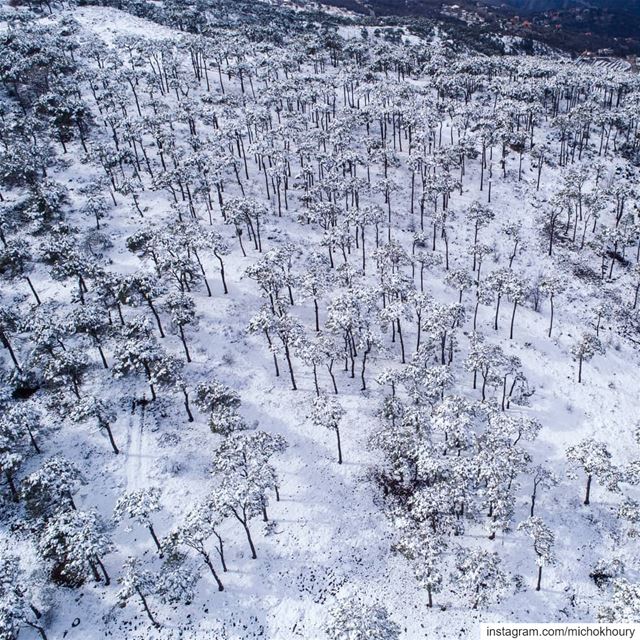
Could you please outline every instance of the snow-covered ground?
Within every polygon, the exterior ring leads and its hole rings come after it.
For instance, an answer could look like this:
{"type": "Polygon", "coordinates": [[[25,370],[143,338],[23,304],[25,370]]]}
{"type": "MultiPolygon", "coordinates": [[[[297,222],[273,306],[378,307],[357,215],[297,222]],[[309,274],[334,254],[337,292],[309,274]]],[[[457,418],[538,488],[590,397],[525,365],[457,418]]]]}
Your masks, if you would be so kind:
{"type": "MultiPolygon", "coordinates": [[[[86,6],[54,11],[43,23],[77,20],[79,48],[73,56],[87,73],[78,89],[93,115],[86,145],[114,152],[108,114],[126,150],[126,120],[140,131],[155,176],[151,177],[140,156],[139,215],[129,192],[114,192],[91,254],[109,273],[154,274],[153,259],[134,256],[125,241],[140,229],[162,232],[177,219],[172,197],[159,178],[167,175],[184,215],[190,215],[183,193],[191,181],[202,232],[216,231],[227,243],[225,296],[214,252],[199,248],[212,296],[202,283],[190,289],[199,321],[185,330],[191,358],[181,374],[193,401],[196,384],[215,379],[240,394],[239,413],[249,427],[284,437],[289,447],[274,457],[280,500],[269,490],[268,523],[259,515],[249,521],[258,556],[252,560],[240,522],[227,516],[220,527],[228,568],[221,593],[204,565],[191,603],[164,602],[149,589],[148,604],[160,626],[152,627],[136,597],[118,607],[118,578],[128,557],[138,557],[156,577],[167,570],[146,527],[133,523],[109,524],[113,549],[101,558],[113,581],[107,586],[89,576],[81,587],[53,586],[45,575],[52,564],[34,552],[44,518],[17,533],[14,524],[25,519],[23,501],[5,504],[3,537],[18,549],[32,581],[44,613],[40,623],[49,638],[322,638],[336,602],[383,603],[404,638],[474,638],[481,621],[577,622],[595,620],[601,607],[612,600],[611,585],[600,589],[589,575],[599,559],[621,559],[628,582],[638,584],[638,544],[617,509],[624,497],[639,499],[637,488],[625,475],[617,493],[607,490],[595,472],[590,505],[583,505],[585,474],[569,479],[566,449],[590,437],[606,444],[616,473],[638,460],[638,349],[620,330],[622,309],[631,307],[636,280],[637,169],[618,152],[625,132],[612,132],[608,150],[599,155],[600,126],[613,112],[637,138],[638,81],[635,76],[544,59],[519,59],[520,74],[473,75],[439,43],[420,43],[411,35],[405,48],[376,39],[371,28],[365,44],[358,25],[340,27],[334,36],[383,61],[365,72],[354,63],[314,65],[315,48],[305,55],[300,34],[290,46],[243,41],[241,28],[215,31],[207,56],[208,78],[195,79],[188,49],[191,35],[109,7],[86,6]],[[495,301],[479,305],[476,331],[517,359],[533,393],[527,406],[512,405],[507,414],[539,420],[542,429],[535,441],[522,444],[532,465],[512,479],[515,502],[508,529],[489,539],[483,513],[451,541],[442,559],[443,587],[430,609],[411,562],[394,549],[398,534],[372,470],[385,466],[385,454],[369,443],[382,424],[381,406],[390,389],[375,380],[388,367],[401,370],[399,344],[373,315],[370,322],[385,343],[371,352],[365,392],[360,389],[361,346],[353,379],[336,358],[337,398],[346,413],[339,425],[345,463],[337,465],[335,433],[311,423],[315,388],[312,370],[292,348],[297,390],[292,390],[283,351],[277,352],[281,376],[274,377],[273,357],[264,336],[247,333],[252,318],[268,300],[246,271],[268,252],[291,243],[294,275],[303,275],[305,259],[314,251],[327,255],[320,224],[308,224],[300,149],[320,139],[301,133],[323,127],[325,146],[312,147],[306,168],[319,183],[318,171],[357,153],[362,205],[381,205],[380,244],[387,241],[385,194],[367,190],[366,145],[380,139],[378,115],[385,110],[403,117],[402,151],[392,133],[397,121],[387,120],[393,239],[411,256],[414,233],[420,229],[420,177],[416,175],[412,215],[408,121],[416,147],[411,152],[439,172],[451,161],[443,152],[467,130],[477,151],[466,158],[462,188],[451,189],[447,227],[450,267],[471,271],[474,228],[467,212],[475,201],[487,202],[490,177],[492,222],[480,230],[480,241],[493,250],[483,261],[482,277],[509,264],[513,242],[502,230],[506,223],[522,223],[513,269],[532,288],[540,275],[554,273],[564,287],[555,297],[554,328],[549,339],[549,299],[543,296],[537,311],[529,294],[517,307],[513,339],[509,339],[512,302],[504,294],[497,331],[493,329],[495,301]],[[625,207],[626,255],[605,278],[576,275],[580,263],[600,274],[599,242],[582,212],[572,240],[573,220],[560,215],[553,256],[539,218],[552,207],[575,206],[568,176],[580,166],[586,170],[583,194],[601,193],[604,204],[596,223],[614,229],[618,169],[631,172],[625,207]],[[244,257],[233,226],[225,223],[213,188],[211,226],[193,163],[171,173],[171,144],[178,163],[193,155],[188,120],[191,111],[214,180],[219,150],[236,155],[238,178],[229,164],[222,169],[223,202],[244,196],[266,204],[271,212],[261,231],[262,254],[243,231],[244,257]],[[499,600],[475,610],[453,573],[455,546],[498,552],[509,584],[499,600]],[[502,144],[496,140],[481,170],[480,136],[494,121],[510,127],[508,109],[516,102],[526,128],[526,105],[535,102],[535,144],[548,144],[540,188],[527,134],[520,181],[517,148],[509,149],[504,177],[500,163],[502,144]],[[528,518],[533,466],[542,465],[558,477],[558,485],[539,491],[535,510],[555,536],[555,563],[545,567],[542,589],[535,592],[536,558],[531,540],[515,526],[528,518]],[[560,128],[585,114],[586,105],[593,110],[588,148],[566,166],[558,166],[560,128]],[[289,163],[287,206],[278,217],[273,180],[268,199],[258,154],[271,164],[285,157],[289,163]],[[572,350],[583,332],[597,332],[605,351],[584,362],[581,384],[572,350]],[[551,75],[546,87],[577,91],[577,105],[561,97],[558,120],[532,96],[551,75]],[[125,74],[135,42],[145,42],[138,55],[140,118],[125,74]],[[435,86],[446,87],[448,76],[460,86],[457,100],[442,99],[442,123],[422,124],[437,115],[435,86]],[[630,87],[620,108],[598,110],[607,83],[630,87]],[[343,84],[352,84],[371,131],[344,104],[343,84]],[[157,89],[156,69],[163,58],[166,73],[180,69],[165,95],[157,89]],[[165,136],[166,150],[162,162],[152,135],[154,118],[165,136]],[[155,81],[155,107],[168,106],[166,119],[155,114],[147,89],[155,81]],[[334,82],[326,103],[311,104],[314,93],[334,82]],[[409,62],[403,78],[393,63],[400,50],[409,62]],[[425,130],[434,137],[421,153],[416,141],[425,130]],[[247,180],[240,155],[240,138],[247,153],[247,180]],[[465,103],[464,89],[475,84],[481,86],[465,103]],[[275,114],[280,94],[289,107],[275,114]],[[595,162],[603,162],[597,187],[595,162]],[[584,224],[588,243],[579,248],[584,224]],[[218,59],[225,91],[218,84],[218,59]]],[[[211,474],[214,451],[224,437],[210,431],[206,414],[191,406],[196,420],[188,423],[180,392],[157,384],[158,399],[152,402],[144,374],[115,378],[100,363],[96,349],[87,339],[81,346],[92,360],[79,393],[111,401],[118,417],[110,424],[121,455],[113,455],[105,432],[56,413],[46,384],[33,397],[51,431],[41,435],[42,454],[28,455],[15,475],[17,484],[57,453],[79,465],[84,481],[73,498],[79,511],[95,509],[107,523],[121,494],[160,487],[162,509],[152,516],[154,530],[163,540],[197,501],[208,496],[221,481],[211,474]]],[[[75,132],[65,154],[55,138],[51,141],[62,162],[52,166],[47,176],[69,190],[66,220],[86,249],[94,220],[81,211],[86,198],[80,188],[104,173],[96,155],[86,155],[75,132]]],[[[27,239],[36,258],[30,276],[47,312],[64,322],[79,303],[76,279],[54,279],[38,254],[48,235],[8,224],[8,235],[27,239]]],[[[447,393],[482,400],[465,365],[473,329],[475,286],[462,294],[466,316],[458,328],[450,368],[455,381],[447,393]]],[[[456,304],[459,292],[447,285],[444,262],[425,269],[425,290],[437,303],[456,304]]],[[[18,278],[4,282],[1,302],[27,316],[35,313],[27,282],[18,278]]],[[[300,320],[309,339],[314,336],[314,306],[294,282],[292,316],[300,320]]],[[[181,360],[184,348],[164,306],[164,292],[156,301],[167,337],[157,342],[181,360]]],[[[367,271],[355,290],[378,285],[373,225],[366,227],[367,271]]],[[[29,330],[9,330],[20,360],[26,361],[35,344],[29,330]]],[[[401,318],[408,362],[417,339],[414,315],[401,318]]],[[[26,185],[2,186],[4,210],[28,196],[26,185]]],[[[381,148],[371,152],[370,182],[385,186],[381,148]]],[[[318,300],[323,327],[332,300],[346,288],[337,283],[318,300]]],[[[433,202],[425,204],[425,252],[431,252],[433,202]]],[[[125,321],[145,315],[156,328],[149,308],[124,304],[125,321]]],[[[105,340],[105,358],[113,368],[120,334],[105,340]]],[[[322,393],[332,394],[333,386],[324,363],[317,368],[322,393]]],[[[6,389],[16,388],[7,349],[3,351],[6,389]]],[[[360,268],[360,244],[346,254],[353,269],[360,268]]],[[[502,385],[494,385],[485,405],[500,404],[502,385]]],[[[444,259],[442,227],[438,225],[435,254],[444,259]]],[[[480,64],[503,64],[480,56],[467,61],[469,70],[480,64]]],[[[334,201],[340,220],[346,218],[344,194],[334,201]]],[[[37,637],[37,630],[23,626],[19,638],[37,637]]],[[[73,407],[75,397],[65,388],[57,391],[73,407]]],[[[169,291],[177,289],[167,270],[162,277],[169,291]]],[[[130,155],[122,171],[130,176],[135,163],[130,155]]],[[[336,266],[344,261],[339,248],[333,249],[336,266]]],[[[81,344],[71,330],[64,342],[81,344]]],[[[88,301],[97,287],[88,277],[88,301]]],[[[13,104],[6,88],[2,103],[13,104]]],[[[399,269],[410,278],[410,265],[399,269]]]]}

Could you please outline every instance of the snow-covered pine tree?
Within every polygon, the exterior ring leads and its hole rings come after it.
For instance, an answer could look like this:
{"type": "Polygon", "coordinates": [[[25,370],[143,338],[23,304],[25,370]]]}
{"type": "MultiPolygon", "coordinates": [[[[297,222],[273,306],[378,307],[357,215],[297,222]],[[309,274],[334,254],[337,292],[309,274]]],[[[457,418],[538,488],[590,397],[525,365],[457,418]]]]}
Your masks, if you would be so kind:
{"type": "Polygon", "coordinates": [[[64,511],[76,508],[73,498],[73,494],[82,481],[80,472],[76,465],[61,456],[54,456],[42,463],[41,467],[24,478],[21,483],[21,494],[30,515],[36,518],[42,517],[47,518],[59,511],[64,511]]]}
{"type": "Polygon", "coordinates": [[[517,529],[532,538],[534,550],[536,555],[536,563],[538,567],[538,572],[536,586],[536,591],[540,591],[542,579],[542,568],[555,563],[554,547],[555,543],[555,536],[549,527],[538,516],[532,516],[518,525],[517,529]]]}
{"type": "Polygon", "coordinates": [[[158,588],[156,577],[148,570],[144,568],[140,559],[132,556],[130,556],[124,563],[121,576],[117,579],[121,587],[117,594],[117,598],[120,606],[124,607],[131,599],[139,599],[140,602],[147,616],[155,628],[160,626],[149,607],[148,598],[157,594],[158,588]]]}
{"type": "Polygon", "coordinates": [[[584,333],[573,346],[571,350],[574,359],[578,361],[578,383],[582,383],[582,377],[583,363],[589,361],[597,354],[604,354],[605,350],[603,345],[597,336],[590,333],[584,333]]]}
{"type": "Polygon", "coordinates": [[[310,418],[314,426],[325,428],[335,432],[337,441],[338,459],[339,464],[343,463],[342,449],[339,426],[345,412],[338,400],[334,397],[323,394],[314,399],[312,408],[310,418]]]}
{"type": "Polygon", "coordinates": [[[119,498],[114,508],[114,521],[119,522],[125,519],[129,519],[146,528],[147,528],[156,546],[158,553],[162,558],[163,552],[160,542],[153,526],[152,515],[158,512],[162,509],[161,499],[161,490],[155,486],[151,488],[141,489],[126,493],[119,498]]]}
{"type": "Polygon", "coordinates": [[[4,544],[0,550],[0,638],[8,640],[15,640],[19,635],[21,628],[30,628],[35,630],[40,636],[42,640],[48,640],[44,626],[43,611],[36,607],[42,606],[35,600],[43,585],[38,576],[26,573],[21,566],[19,557],[8,550],[4,544]]]}
{"type": "Polygon", "coordinates": [[[600,480],[609,490],[617,491],[620,478],[619,472],[612,462],[612,456],[605,443],[588,437],[565,451],[569,465],[567,476],[572,479],[577,479],[579,472],[585,473],[587,477],[584,504],[590,505],[591,487],[594,476],[600,480]]]}
{"type": "Polygon", "coordinates": [[[52,561],[51,576],[54,581],[70,586],[80,586],[90,574],[97,581],[104,579],[106,585],[110,585],[110,579],[101,558],[113,550],[110,537],[106,525],[96,511],[85,511],[69,510],[54,515],[45,525],[39,537],[38,548],[43,558],[52,561]]]}
{"type": "Polygon", "coordinates": [[[98,430],[103,431],[107,434],[110,443],[114,453],[119,455],[119,450],[115,442],[111,426],[118,417],[111,403],[94,396],[89,396],[81,399],[72,407],[71,414],[71,418],[75,421],[81,422],[93,419],[96,421],[98,430]]]}
{"type": "Polygon", "coordinates": [[[605,623],[615,624],[626,623],[637,623],[640,619],[640,584],[630,582],[624,578],[620,578],[613,583],[613,592],[610,603],[603,605],[598,612],[598,621],[605,623]]]}
{"type": "Polygon", "coordinates": [[[508,584],[507,578],[502,567],[501,561],[497,553],[485,551],[480,549],[471,549],[460,547],[455,556],[455,570],[453,574],[453,578],[460,589],[468,597],[473,609],[483,608],[492,602],[497,601],[507,592],[508,584]]]}
{"type": "Polygon", "coordinates": [[[223,591],[224,587],[215,569],[208,547],[208,541],[213,535],[217,541],[216,550],[223,567],[223,571],[227,571],[224,553],[223,539],[218,529],[225,517],[217,510],[214,502],[210,500],[199,502],[187,512],[181,525],[170,532],[168,539],[167,546],[172,547],[182,545],[193,549],[203,560],[209,569],[217,585],[219,591],[223,591]]]}
{"type": "Polygon", "coordinates": [[[400,636],[400,626],[391,620],[386,608],[377,604],[368,605],[354,598],[344,599],[336,604],[330,612],[330,621],[325,630],[331,640],[398,640],[400,636]]]}

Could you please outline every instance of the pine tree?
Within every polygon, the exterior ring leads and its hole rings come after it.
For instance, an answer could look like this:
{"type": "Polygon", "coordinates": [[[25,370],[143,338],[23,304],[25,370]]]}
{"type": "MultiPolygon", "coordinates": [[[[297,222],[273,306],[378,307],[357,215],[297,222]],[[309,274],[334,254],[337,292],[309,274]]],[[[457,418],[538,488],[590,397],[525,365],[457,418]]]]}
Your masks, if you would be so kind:
{"type": "Polygon", "coordinates": [[[40,298],[29,275],[32,268],[32,261],[33,257],[28,242],[20,238],[11,238],[2,246],[0,246],[0,274],[7,279],[13,279],[21,276],[27,283],[35,300],[37,305],[41,304],[40,298]]]}
{"type": "Polygon", "coordinates": [[[532,516],[518,525],[518,530],[523,532],[527,535],[532,538],[534,549],[536,556],[536,563],[538,567],[538,573],[536,587],[536,591],[541,591],[542,571],[543,567],[555,563],[554,547],[555,541],[555,537],[553,533],[543,521],[536,516],[532,516]]]}
{"type": "Polygon", "coordinates": [[[104,523],[95,511],[88,512],[72,510],[59,513],[47,522],[39,538],[38,545],[41,556],[53,562],[52,573],[53,579],[67,585],[78,586],[91,574],[97,582],[102,579],[97,567],[101,570],[106,585],[110,584],[110,579],[100,558],[112,550],[111,540],[104,523]]]}
{"type": "Polygon", "coordinates": [[[195,405],[203,412],[209,414],[209,425],[212,431],[225,436],[235,432],[247,429],[246,423],[237,411],[241,403],[240,396],[230,387],[216,380],[211,380],[210,382],[200,383],[196,386],[195,405]]]}
{"type": "Polygon", "coordinates": [[[602,481],[608,489],[614,491],[618,490],[618,483],[620,479],[618,471],[611,461],[612,457],[605,443],[588,438],[575,445],[567,448],[566,455],[570,465],[566,475],[572,479],[577,478],[579,470],[587,474],[587,479],[584,504],[589,506],[592,481],[595,476],[602,481]]]}
{"type": "Polygon", "coordinates": [[[36,575],[29,575],[22,568],[20,564],[20,558],[12,553],[4,545],[0,552],[0,638],[8,640],[15,640],[18,636],[21,628],[30,628],[35,630],[40,636],[42,640],[47,640],[47,636],[41,621],[43,614],[35,605],[35,597],[40,586],[40,581],[36,575]]]}
{"type": "Polygon", "coordinates": [[[54,456],[45,461],[40,468],[23,479],[21,485],[21,493],[30,514],[34,517],[48,517],[58,512],[76,508],[73,499],[73,494],[82,480],[80,472],[76,466],[61,456],[54,456]]]}
{"type": "Polygon", "coordinates": [[[571,350],[574,359],[578,360],[578,383],[582,383],[582,374],[583,362],[588,362],[595,354],[604,354],[605,350],[604,347],[598,337],[590,333],[584,333],[578,341],[574,345],[571,350]]]}
{"type": "Polygon", "coordinates": [[[160,626],[149,607],[148,598],[157,593],[158,588],[156,577],[143,567],[140,559],[133,557],[129,557],[124,563],[122,573],[118,581],[122,588],[117,593],[117,598],[121,606],[125,606],[133,598],[138,597],[146,614],[155,628],[160,626]]]}
{"type": "Polygon", "coordinates": [[[164,554],[159,540],[155,532],[151,516],[161,510],[162,506],[160,502],[161,489],[155,488],[141,489],[125,494],[119,498],[114,508],[114,521],[119,522],[125,518],[133,520],[138,524],[147,528],[152,537],[160,557],[164,554]]]}
{"type": "Polygon", "coordinates": [[[414,574],[419,584],[427,591],[429,608],[433,608],[433,595],[438,593],[442,590],[444,561],[443,556],[446,549],[446,542],[442,537],[416,527],[402,531],[402,536],[395,548],[412,562],[414,574]]]}
{"type": "Polygon", "coordinates": [[[177,330],[183,345],[187,362],[191,362],[191,356],[187,344],[185,332],[185,327],[191,325],[195,326],[197,318],[194,300],[190,297],[182,293],[173,292],[167,296],[165,304],[170,315],[172,324],[177,330]]]}
{"type": "Polygon", "coordinates": [[[378,604],[368,605],[354,599],[346,599],[337,603],[330,612],[330,621],[325,630],[331,640],[398,640],[400,636],[400,627],[390,619],[387,609],[378,604]]]}
{"type": "Polygon", "coordinates": [[[640,619],[640,584],[630,583],[627,579],[621,578],[614,582],[612,599],[610,603],[603,606],[598,612],[598,621],[605,623],[637,623],[640,619]]]}
{"type": "Polygon", "coordinates": [[[299,285],[303,294],[302,301],[309,299],[313,301],[314,307],[315,328],[316,332],[320,332],[319,307],[319,302],[329,290],[333,283],[333,279],[329,263],[325,256],[320,254],[311,254],[307,262],[307,267],[303,274],[299,277],[299,285]]]}
{"type": "Polygon", "coordinates": [[[110,403],[93,396],[89,396],[81,399],[76,405],[72,407],[71,416],[73,420],[80,422],[92,419],[96,419],[98,430],[106,432],[114,453],[119,455],[119,450],[115,442],[111,427],[111,424],[116,420],[117,415],[110,403]]]}
{"type": "MultiPolygon", "coordinates": [[[[472,223],[474,231],[474,247],[478,245],[479,231],[483,228],[489,225],[495,216],[491,208],[475,200],[469,207],[466,212],[467,217],[472,223]]],[[[473,257],[473,266],[472,270],[475,271],[478,257],[476,252],[474,250],[473,257]]]]}
{"type": "Polygon", "coordinates": [[[474,281],[465,268],[457,268],[449,271],[446,276],[445,280],[448,285],[456,289],[459,293],[458,303],[462,304],[462,300],[464,292],[472,287],[474,281]]]}
{"type": "Polygon", "coordinates": [[[202,412],[207,413],[213,411],[222,406],[232,409],[237,409],[241,403],[240,395],[230,387],[214,379],[208,382],[199,383],[196,388],[196,393],[194,401],[196,405],[202,412]]]}
{"type": "Polygon", "coordinates": [[[227,475],[222,475],[212,493],[211,498],[215,504],[219,505],[222,515],[232,515],[243,527],[251,553],[252,559],[257,559],[257,554],[249,526],[250,520],[262,513],[264,506],[264,488],[254,482],[252,478],[238,473],[227,475]]]}
{"type": "Polygon", "coordinates": [[[551,274],[546,274],[542,279],[540,283],[540,288],[543,294],[548,295],[550,306],[550,320],[549,324],[548,337],[551,337],[554,320],[554,304],[556,296],[562,293],[565,288],[564,284],[560,278],[551,274]]]}
{"type": "Polygon", "coordinates": [[[156,388],[154,382],[154,377],[158,370],[167,360],[167,354],[151,336],[143,334],[125,339],[118,343],[113,353],[114,364],[112,368],[112,375],[116,378],[121,378],[126,376],[143,374],[146,378],[151,392],[152,400],[156,399],[156,388]]]}
{"type": "Polygon", "coordinates": [[[103,348],[103,343],[105,339],[111,335],[111,326],[102,309],[96,304],[86,304],[74,309],[71,315],[71,324],[75,333],[89,336],[91,340],[98,350],[102,363],[105,369],[109,368],[108,363],[103,348]]]}
{"type": "Polygon", "coordinates": [[[530,517],[534,516],[535,507],[538,494],[539,487],[547,489],[551,488],[553,486],[557,485],[558,480],[554,473],[539,465],[535,469],[533,475],[533,484],[531,498],[530,513],[530,517]]]}
{"type": "Polygon", "coordinates": [[[188,605],[195,599],[197,584],[200,577],[199,570],[189,558],[175,549],[170,549],[164,560],[156,581],[155,590],[162,602],[170,604],[179,604],[188,605]]]}
{"type": "Polygon", "coordinates": [[[338,463],[342,464],[343,460],[342,455],[342,450],[339,426],[342,419],[345,414],[344,410],[336,398],[326,395],[320,395],[314,399],[310,418],[314,426],[321,427],[334,431],[337,439],[338,457],[338,463]]]}
{"type": "Polygon", "coordinates": [[[199,503],[189,510],[185,516],[182,524],[171,532],[168,537],[168,546],[173,547],[177,545],[183,545],[192,549],[202,558],[209,569],[217,585],[219,591],[223,591],[224,587],[216,571],[206,543],[213,535],[218,540],[216,549],[225,572],[227,571],[224,554],[224,549],[222,537],[218,529],[224,518],[217,510],[215,505],[211,500],[199,503]]]}
{"type": "Polygon", "coordinates": [[[508,585],[506,576],[502,568],[500,559],[497,553],[488,552],[480,549],[469,549],[460,547],[455,556],[455,569],[453,577],[460,589],[467,594],[473,609],[485,607],[493,601],[499,600],[506,591],[508,585]]]}
{"type": "Polygon", "coordinates": [[[0,435],[6,438],[17,446],[25,441],[29,442],[31,447],[35,453],[42,453],[37,439],[45,430],[42,421],[41,414],[34,402],[30,400],[25,402],[13,403],[4,409],[4,413],[0,418],[0,435]]]}
{"type": "Polygon", "coordinates": [[[451,447],[459,454],[470,447],[473,442],[476,407],[461,396],[449,395],[434,408],[431,415],[431,424],[434,430],[444,435],[444,448],[445,452],[451,447]]]}
{"type": "Polygon", "coordinates": [[[257,487],[261,487],[263,492],[263,516],[266,521],[267,490],[274,490],[279,501],[278,478],[275,469],[271,463],[271,459],[274,454],[284,452],[288,446],[286,441],[282,436],[261,431],[250,431],[250,432],[234,434],[223,441],[215,448],[213,468],[215,472],[227,475],[239,475],[252,481],[257,487]]]}
{"type": "Polygon", "coordinates": [[[22,370],[16,354],[15,348],[13,347],[12,342],[9,338],[10,334],[17,332],[19,324],[19,315],[15,310],[3,307],[0,307],[0,342],[2,345],[8,352],[15,367],[18,372],[22,370]]]}

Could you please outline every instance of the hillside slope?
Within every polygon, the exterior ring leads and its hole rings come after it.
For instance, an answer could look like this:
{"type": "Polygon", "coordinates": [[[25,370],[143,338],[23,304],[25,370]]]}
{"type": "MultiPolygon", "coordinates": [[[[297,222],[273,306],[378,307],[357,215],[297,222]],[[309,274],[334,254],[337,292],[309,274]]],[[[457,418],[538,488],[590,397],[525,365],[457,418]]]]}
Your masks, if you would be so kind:
{"type": "Polygon", "coordinates": [[[255,3],[246,15],[231,3],[215,2],[192,13],[181,4],[59,8],[20,23],[13,14],[2,33],[2,384],[2,559],[16,556],[22,589],[0,593],[21,637],[109,638],[329,638],[336,608],[383,606],[401,638],[474,638],[480,621],[560,621],[629,620],[612,587],[638,583],[638,297],[637,76],[540,57],[495,57],[459,53],[436,32],[427,39],[363,27],[354,16],[317,14],[255,3]],[[536,484],[536,512],[554,540],[536,591],[537,556],[526,529],[536,484]],[[44,468],[60,455],[79,469],[78,477],[63,466],[42,482],[44,468]],[[27,435],[23,410],[38,414],[37,451],[27,435]],[[147,502],[128,519],[121,498],[142,495],[147,502]],[[468,558],[489,566],[484,583],[475,585],[468,558]],[[205,505],[206,515],[184,533],[196,505],[205,505]]]}

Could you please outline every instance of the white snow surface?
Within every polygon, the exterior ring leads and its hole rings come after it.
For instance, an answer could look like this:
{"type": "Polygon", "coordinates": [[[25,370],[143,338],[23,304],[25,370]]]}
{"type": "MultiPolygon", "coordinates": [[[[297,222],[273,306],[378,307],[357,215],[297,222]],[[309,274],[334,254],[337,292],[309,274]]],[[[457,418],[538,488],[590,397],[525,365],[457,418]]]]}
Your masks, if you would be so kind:
{"type": "MultiPolygon", "coordinates": [[[[592,621],[606,597],[588,576],[596,560],[613,554],[625,561],[628,578],[638,580],[638,546],[619,533],[614,517],[620,497],[594,482],[591,506],[582,505],[583,481],[566,479],[565,448],[589,436],[604,441],[620,467],[640,457],[640,446],[632,436],[638,417],[638,349],[617,335],[612,320],[604,318],[600,332],[607,352],[584,364],[584,382],[578,385],[570,349],[578,335],[595,323],[594,307],[604,288],[630,294],[620,266],[612,283],[586,283],[573,278],[565,264],[567,291],[556,300],[554,337],[547,338],[548,306],[544,300],[538,313],[528,303],[519,307],[513,341],[508,336],[510,305],[505,301],[498,333],[493,331],[493,306],[479,306],[478,329],[520,360],[534,393],[529,407],[512,409],[537,419],[544,425],[536,442],[526,445],[535,462],[547,464],[561,478],[558,486],[540,493],[538,507],[556,536],[557,565],[546,568],[543,590],[534,592],[535,557],[529,538],[513,530],[490,541],[480,527],[469,527],[459,542],[498,551],[511,575],[522,575],[522,587],[488,610],[471,611],[449,578],[431,610],[407,560],[393,551],[394,532],[382,509],[378,490],[368,474],[381,457],[367,442],[380,420],[378,413],[384,391],[373,380],[384,367],[398,362],[397,346],[389,342],[387,355],[372,360],[366,393],[336,363],[339,398],[347,413],[341,427],[345,462],[336,465],[333,433],[313,428],[308,418],[315,392],[310,368],[294,357],[299,390],[291,391],[282,361],[280,378],[274,378],[272,358],[260,336],[247,335],[246,326],[264,301],[244,270],[260,257],[246,240],[247,257],[242,256],[231,226],[223,224],[218,211],[213,226],[226,236],[232,250],[225,260],[229,294],[224,296],[213,256],[205,257],[213,297],[201,288],[193,292],[200,318],[197,330],[187,332],[193,360],[186,368],[192,384],[215,376],[241,393],[241,416],[260,429],[285,436],[290,448],[276,458],[282,500],[269,503],[269,522],[252,521],[258,559],[250,559],[239,523],[228,520],[223,527],[230,571],[222,575],[226,591],[218,592],[208,573],[203,571],[195,600],[188,606],[163,605],[150,599],[161,627],[154,630],[136,604],[116,606],[117,585],[85,584],[80,590],[56,589],[54,608],[46,614],[48,637],[70,640],[180,638],[270,639],[323,638],[329,609],[339,597],[383,603],[402,630],[402,638],[475,638],[481,621],[592,621]]],[[[79,509],[95,508],[108,519],[121,492],[153,486],[162,488],[163,511],[154,519],[158,535],[166,535],[188,506],[208,492],[212,449],[217,440],[198,411],[194,423],[186,422],[180,399],[161,394],[158,401],[131,409],[133,399],[149,393],[144,382],[114,381],[96,369],[84,387],[117,399],[120,409],[113,431],[123,455],[112,456],[107,439],[84,425],[65,424],[47,444],[46,456],[59,452],[79,463],[87,481],[75,498],[79,509]]],[[[509,156],[507,180],[495,162],[491,201],[496,218],[481,238],[496,249],[483,266],[484,274],[508,262],[510,246],[499,228],[507,221],[522,220],[524,240],[514,263],[519,272],[533,277],[555,264],[545,253],[535,218],[535,169],[525,155],[523,182],[517,182],[517,154],[509,156]]],[[[160,39],[179,35],[171,29],[111,8],[80,6],[69,11],[82,27],[81,38],[101,40],[111,47],[119,35],[160,39]]],[[[121,195],[103,223],[113,245],[108,254],[113,270],[130,273],[146,268],[126,248],[124,240],[138,229],[142,219],[121,195]]],[[[479,192],[480,164],[469,160],[462,195],[452,194],[451,255],[455,267],[471,261],[464,248],[473,240],[473,230],[464,220],[463,209],[476,199],[486,200],[486,190],[479,192]]],[[[294,222],[301,201],[291,189],[288,211],[269,220],[262,234],[265,252],[288,239],[304,251],[323,237],[320,229],[294,222]]],[[[115,551],[103,559],[114,579],[128,555],[140,556],[152,566],[160,566],[152,540],[141,526],[115,528],[115,551]]],[[[410,188],[404,149],[400,168],[389,170],[402,189],[394,196],[394,238],[409,248],[418,216],[409,214],[410,188]]],[[[77,201],[79,187],[95,169],[82,164],[79,142],[70,144],[67,169],[55,171],[77,201]]],[[[140,198],[146,221],[161,226],[173,217],[166,192],[146,190],[140,198]]],[[[43,300],[69,301],[72,286],[53,281],[40,266],[34,280],[43,300]]],[[[435,267],[426,274],[427,291],[441,302],[457,302],[457,292],[443,284],[444,270],[435,267]]],[[[461,365],[468,350],[468,339],[460,334],[456,393],[479,399],[461,365]]],[[[265,201],[264,182],[255,164],[250,163],[246,194],[265,201]]],[[[521,479],[515,522],[528,516],[529,479],[521,479]]],[[[545,167],[541,197],[557,189],[562,170],[545,167]]],[[[296,303],[292,311],[312,330],[312,303],[296,303]]],[[[468,312],[463,331],[470,335],[473,304],[469,290],[464,299],[468,312]]],[[[181,355],[181,343],[172,333],[162,345],[181,355]]],[[[405,340],[410,354],[415,338],[414,323],[407,323],[405,340]]],[[[603,183],[610,179],[617,159],[608,158],[603,183]]],[[[238,195],[237,185],[229,178],[224,196],[238,195]]],[[[344,38],[358,38],[356,28],[340,28],[344,38]]],[[[322,369],[319,384],[329,393],[330,381],[322,369]]],[[[28,295],[27,285],[17,284],[13,295],[28,295]]],[[[228,90],[239,95],[238,81],[227,81],[228,90]]],[[[88,224],[77,211],[69,216],[78,224],[88,224]]],[[[36,638],[36,631],[24,629],[19,638],[36,638]]],[[[448,124],[442,133],[443,145],[449,142],[448,124]]]]}

